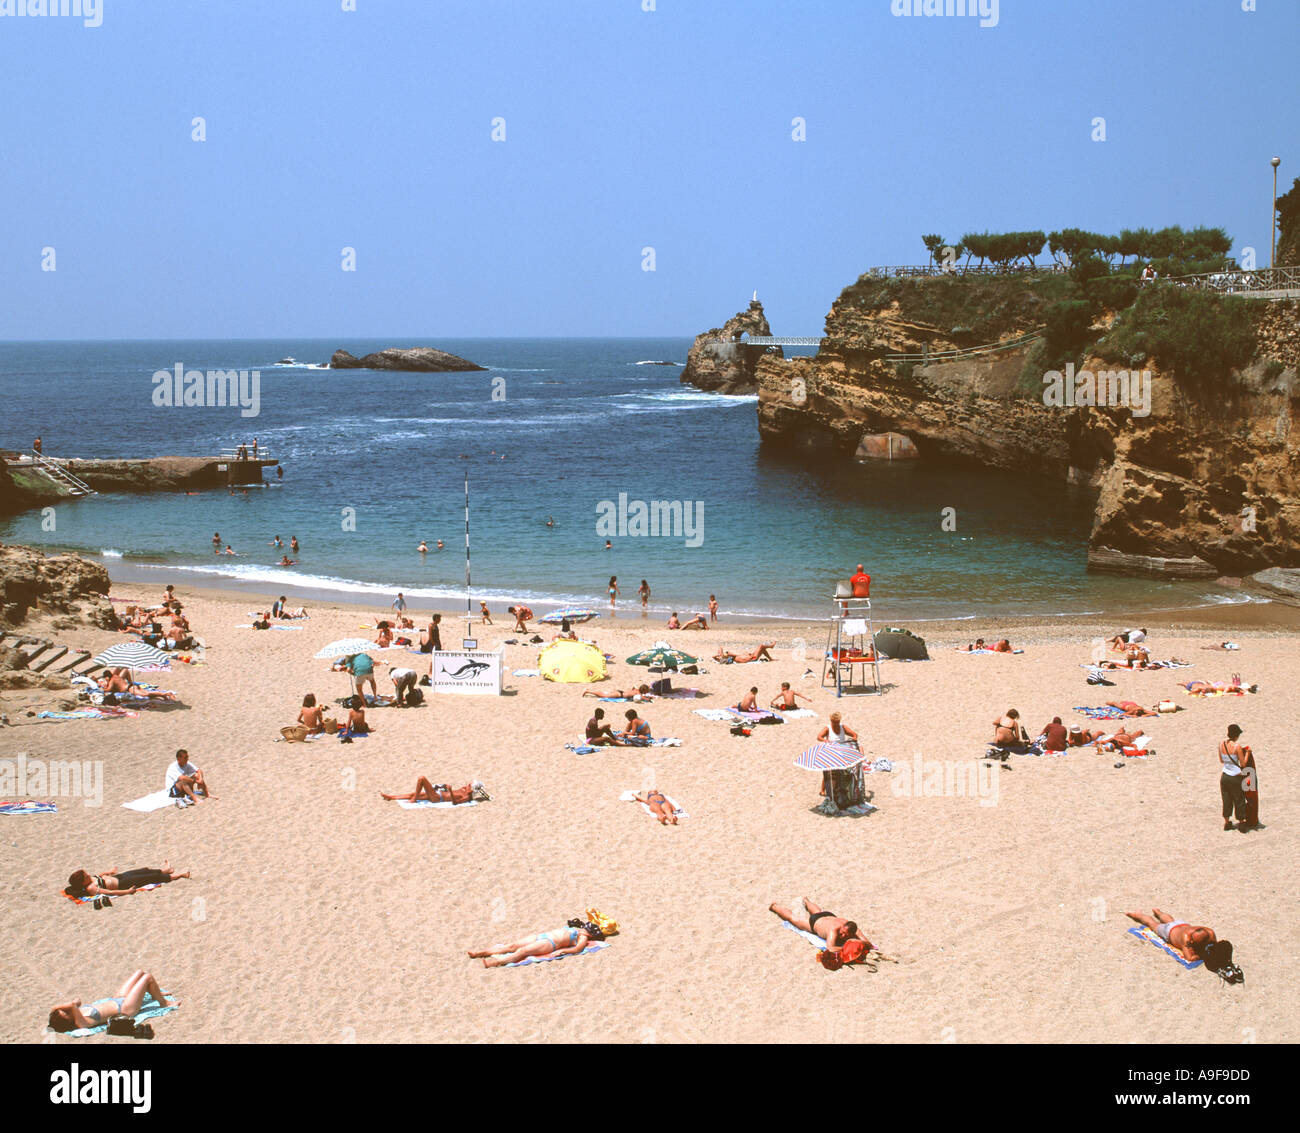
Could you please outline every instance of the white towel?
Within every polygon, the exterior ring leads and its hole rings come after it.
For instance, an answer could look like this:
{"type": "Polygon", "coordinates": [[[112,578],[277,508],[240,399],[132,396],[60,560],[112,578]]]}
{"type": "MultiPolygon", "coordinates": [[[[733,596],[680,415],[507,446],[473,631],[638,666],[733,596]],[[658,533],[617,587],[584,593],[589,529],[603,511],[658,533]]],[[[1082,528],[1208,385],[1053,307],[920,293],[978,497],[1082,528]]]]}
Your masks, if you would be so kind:
{"type": "Polygon", "coordinates": [[[867,625],[865,619],[848,619],[843,622],[841,629],[841,636],[860,636],[867,634],[867,625]]]}
{"type": "Polygon", "coordinates": [[[170,796],[169,789],[165,789],[149,794],[133,801],[121,804],[124,808],[144,813],[150,813],[176,804],[178,800],[170,796]]]}
{"type": "Polygon", "coordinates": [[[472,799],[464,803],[458,804],[444,801],[434,802],[425,799],[420,801],[397,800],[403,809],[448,808],[463,809],[470,806],[477,805],[478,800],[472,799]]]}
{"type": "MultiPolygon", "coordinates": [[[[652,810],[646,803],[636,799],[636,791],[624,791],[620,796],[620,801],[638,801],[641,810],[647,815],[657,818],[652,810]]],[[[665,798],[672,805],[675,817],[679,818],[685,818],[690,816],[673,797],[665,794],[665,798]]]]}

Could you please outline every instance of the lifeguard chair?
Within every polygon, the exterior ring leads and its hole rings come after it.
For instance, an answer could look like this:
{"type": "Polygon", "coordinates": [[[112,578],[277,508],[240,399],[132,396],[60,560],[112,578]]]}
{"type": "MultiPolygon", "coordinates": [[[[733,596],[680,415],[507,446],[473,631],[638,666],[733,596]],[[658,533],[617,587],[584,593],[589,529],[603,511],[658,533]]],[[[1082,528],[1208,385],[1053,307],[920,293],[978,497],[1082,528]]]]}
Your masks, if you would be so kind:
{"type": "Polygon", "coordinates": [[[867,595],[855,595],[850,580],[837,583],[834,599],[834,615],[831,620],[823,666],[822,687],[834,686],[837,697],[856,695],[883,694],[874,642],[874,631],[868,578],[867,595]]]}

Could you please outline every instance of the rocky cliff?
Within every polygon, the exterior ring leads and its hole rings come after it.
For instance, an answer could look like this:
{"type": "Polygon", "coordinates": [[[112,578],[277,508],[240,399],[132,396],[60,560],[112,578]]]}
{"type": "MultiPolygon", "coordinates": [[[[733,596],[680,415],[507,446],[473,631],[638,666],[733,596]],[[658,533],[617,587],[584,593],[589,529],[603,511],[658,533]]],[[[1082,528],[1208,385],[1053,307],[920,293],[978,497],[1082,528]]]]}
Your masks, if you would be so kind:
{"type": "MultiPolygon", "coordinates": [[[[826,319],[826,340],[815,359],[761,359],[757,366],[759,431],[765,444],[853,456],[865,436],[897,432],[913,440],[921,458],[1014,470],[1095,489],[1096,509],[1089,545],[1089,566],[1098,570],[1196,577],[1300,565],[1300,446],[1291,432],[1300,397],[1300,303],[1249,304],[1253,352],[1247,362],[1194,382],[1147,357],[1129,357],[1124,364],[1150,373],[1150,413],[1134,415],[1133,406],[1044,405],[1045,347],[1040,332],[1063,285],[1053,278],[886,280],[862,278],[837,299],[826,319]]],[[[1091,332],[1100,341],[1080,354],[1079,372],[1117,371],[1119,363],[1101,361],[1114,312],[1103,312],[1091,332]]]]}
{"type": "Polygon", "coordinates": [[[756,372],[759,361],[765,357],[783,358],[779,347],[770,348],[744,345],[739,340],[742,333],[769,337],[772,333],[761,304],[755,297],[746,310],[735,315],[721,327],[712,329],[696,336],[680,378],[682,383],[707,391],[734,395],[755,393],[758,387],[756,372]]]}
{"type": "Polygon", "coordinates": [[[47,481],[48,489],[44,494],[24,478],[22,483],[18,481],[4,463],[0,461],[0,515],[13,515],[44,503],[57,500],[61,494],[47,481]]]}
{"type": "Polygon", "coordinates": [[[15,545],[0,545],[0,624],[10,627],[20,625],[32,611],[61,615],[65,625],[81,621],[104,628],[116,628],[117,620],[107,596],[109,591],[109,574],[102,565],[71,554],[49,555],[30,547],[15,545]]]}
{"type": "Polygon", "coordinates": [[[444,372],[481,371],[485,368],[458,356],[434,348],[421,347],[417,348],[391,348],[368,354],[359,359],[342,349],[335,352],[331,358],[330,367],[341,369],[366,369],[423,372],[444,372]]]}

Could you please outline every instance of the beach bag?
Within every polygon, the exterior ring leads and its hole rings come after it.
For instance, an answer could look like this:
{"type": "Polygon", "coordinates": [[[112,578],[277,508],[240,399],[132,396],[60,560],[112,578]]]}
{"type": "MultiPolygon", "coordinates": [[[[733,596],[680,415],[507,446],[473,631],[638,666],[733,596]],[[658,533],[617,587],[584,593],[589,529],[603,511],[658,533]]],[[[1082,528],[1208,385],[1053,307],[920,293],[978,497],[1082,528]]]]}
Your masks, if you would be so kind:
{"type": "Polygon", "coordinates": [[[586,911],[587,919],[596,925],[606,937],[619,932],[619,923],[603,914],[597,909],[589,907],[586,911]]]}
{"type": "Polygon", "coordinates": [[[1163,714],[1177,712],[1177,706],[1174,701],[1166,699],[1159,702],[1156,707],[1158,712],[1163,714]]]}
{"type": "Polygon", "coordinates": [[[305,742],[309,733],[307,728],[303,725],[299,724],[294,726],[285,727],[280,730],[281,734],[287,742],[293,743],[298,742],[305,742]]]}
{"type": "Polygon", "coordinates": [[[331,717],[324,717],[322,721],[324,732],[331,735],[337,734],[339,730],[339,725],[338,721],[331,717]]]}
{"type": "Polygon", "coordinates": [[[653,695],[660,696],[666,695],[672,691],[672,683],[670,678],[662,678],[652,682],[651,687],[651,691],[653,695]]]}
{"type": "Polygon", "coordinates": [[[405,699],[408,706],[418,706],[422,704],[424,700],[424,694],[417,686],[407,691],[405,695],[405,699]]]}

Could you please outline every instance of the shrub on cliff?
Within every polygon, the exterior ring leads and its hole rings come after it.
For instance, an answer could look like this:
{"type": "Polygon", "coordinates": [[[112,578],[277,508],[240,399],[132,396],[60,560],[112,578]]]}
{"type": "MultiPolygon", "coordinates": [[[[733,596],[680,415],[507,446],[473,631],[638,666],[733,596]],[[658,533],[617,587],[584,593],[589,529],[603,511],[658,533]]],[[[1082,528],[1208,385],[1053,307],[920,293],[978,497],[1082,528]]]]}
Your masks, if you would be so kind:
{"type": "Polygon", "coordinates": [[[1052,369],[1079,357],[1092,338],[1093,309],[1091,304],[1085,300],[1074,299],[1054,303],[1046,309],[1045,354],[1048,368],[1052,369]]]}
{"type": "Polygon", "coordinates": [[[1204,388],[1214,381],[1231,382],[1233,371],[1246,367],[1256,351],[1254,318],[1249,301],[1169,284],[1144,287],[1133,306],[1119,315],[1110,331],[1094,350],[1100,358],[1138,368],[1151,357],[1178,382],[1193,388],[1204,388]]]}

